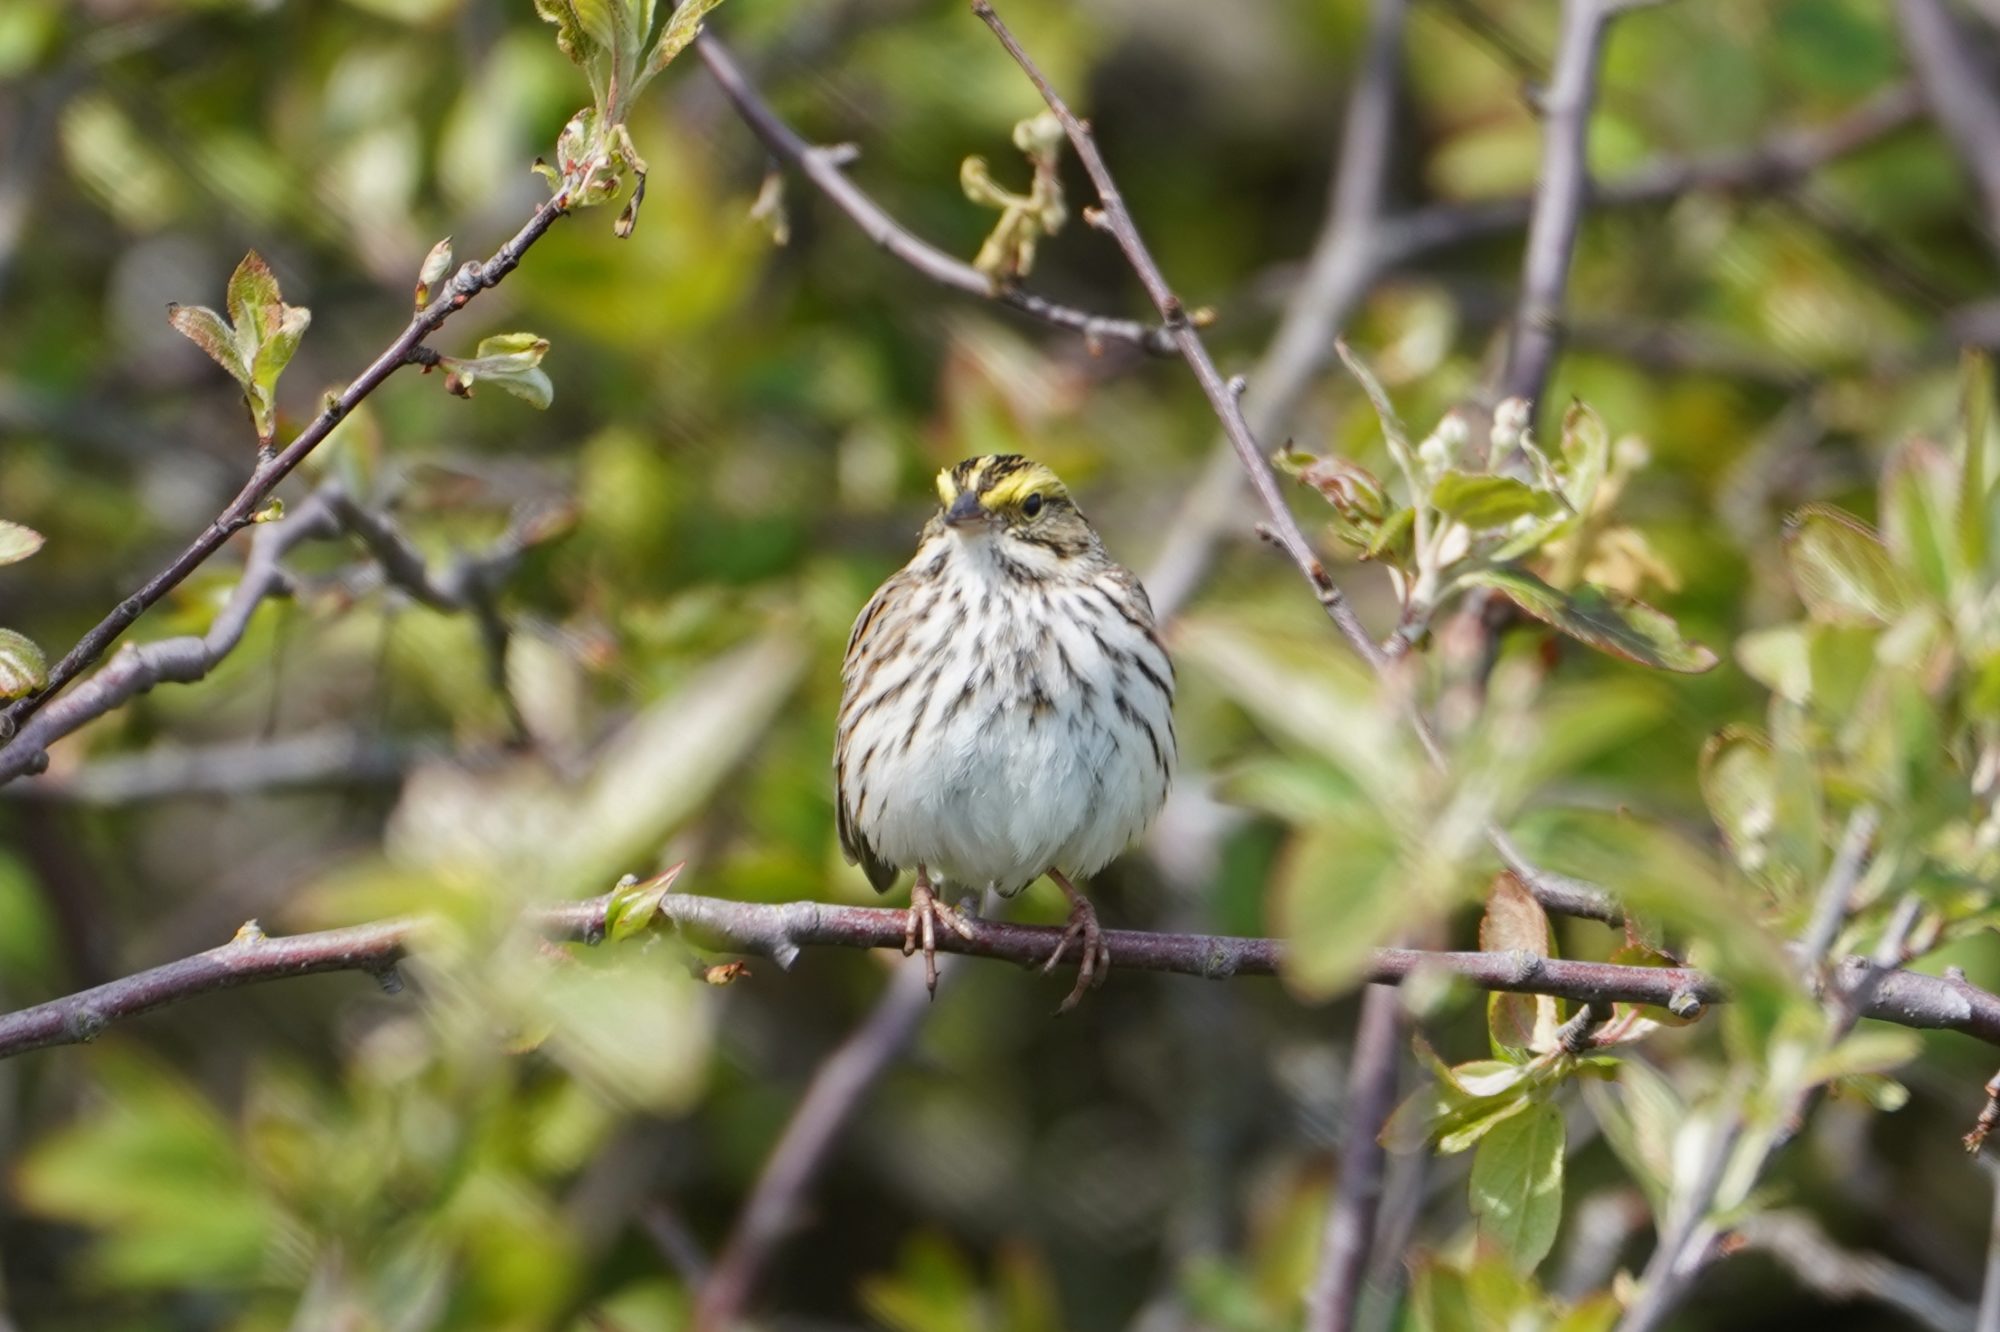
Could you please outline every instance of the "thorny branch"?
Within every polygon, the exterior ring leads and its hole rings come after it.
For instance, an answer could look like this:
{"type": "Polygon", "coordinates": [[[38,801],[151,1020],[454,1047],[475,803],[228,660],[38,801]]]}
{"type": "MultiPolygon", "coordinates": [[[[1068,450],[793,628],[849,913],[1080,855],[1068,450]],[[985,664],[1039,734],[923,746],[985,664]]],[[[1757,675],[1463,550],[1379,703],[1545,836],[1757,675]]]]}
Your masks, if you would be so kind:
{"type": "MultiPolygon", "coordinates": [[[[407,955],[426,923],[410,917],[278,938],[250,929],[223,946],[0,1018],[0,1059],[43,1047],[87,1041],[110,1022],[218,990],[331,970],[381,974],[407,955]]],[[[1469,952],[1387,948],[1375,950],[1358,981],[1396,986],[1419,975],[1456,977],[1476,989],[1548,995],[1586,1003],[1633,1003],[1662,1007],[1686,1015],[1730,999],[1721,979],[1686,967],[1650,967],[1550,958],[1522,952],[1469,952]]],[[[661,913],[696,944],[728,952],[765,957],[788,969],[810,947],[902,950],[905,911],[805,901],[773,905],[671,893],[661,900],[661,913]]],[[[1279,974],[1283,943],[1262,937],[1109,930],[1103,936],[1123,971],[1160,972],[1214,980],[1279,974]]],[[[1860,1016],[1918,1029],[1950,1029],[2000,1047],[2000,997],[1956,977],[1937,977],[1898,968],[1881,975],[1860,1016]]],[[[970,941],[953,934],[938,939],[938,951],[1038,967],[1049,956],[1063,928],[979,919],[970,941]]],[[[533,909],[525,923],[553,939],[596,943],[603,934],[610,895],[533,909]]],[[[1845,959],[1838,973],[1847,983],[1873,968],[1871,958],[1845,959]]]]}
{"type": "Polygon", "coordinates": [[[696,40],[696,50],[739,116],[774,156],[800,173],[842,211],[872,242],[931,281],[997,303],[1054,326],[1080,333],[1093,345],[1108,341],[1126,342],[1153,356],[1174,356],[1177,352],[1170,330],[1130,320],[1100,316],[1065,306],[1009,285],[997,285],[987,275],[912,234],[845,174],[842,154],[809,143],[775,113],[719,40],[706,32],[696,40]]]}
{"type": "Polygon", "coordinates": [[[415,314],[400,334],[342,393],[332,399],[283,450],[261,458],[245,484],[220,514],[168,565],[120,603],[50,668],[45,688],[0,709],[0,782],[33,768],[41,753],[24,732],[26,724],[104,653],[136,620],[204,563],[236,534],[254,523],[272,492],[333,430],[366,397],[411,360],[411,353],[477,294],[502,282],[518,265],[524,255],[568,209],[566,189],[542,204],[520,230],[484,262],[467,261],[429,304],[415,314]]]}

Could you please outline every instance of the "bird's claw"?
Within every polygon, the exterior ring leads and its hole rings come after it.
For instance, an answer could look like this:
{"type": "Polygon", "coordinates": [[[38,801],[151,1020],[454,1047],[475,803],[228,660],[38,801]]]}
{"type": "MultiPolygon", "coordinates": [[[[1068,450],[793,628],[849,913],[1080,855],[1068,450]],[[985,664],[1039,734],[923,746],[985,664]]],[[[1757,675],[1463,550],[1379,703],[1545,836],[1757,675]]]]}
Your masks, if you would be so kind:
{"type": "Polygon", "coordinates": [[[974,936],[972,924],[962,912],[940,900],[926,878],[920,876],[913,888],[906,919],[903,953],[906,958],[921,947],[924,957],[926,986],[933,999],[937,988],[936,942],[939,922],[969,942],[974,936]]]}
{"type": "Polygon", "coordinates": [[[1055,949],[1040,969],[1045,973],[1050,972],[1061,960],[1073,941],[1081,939],[1083,945],[1076,984],[1057,1009],[1058,1016],[1071,1011],[1079,1002],[1087,990],[1101,986],[1110,968],[1111,958],[1092,905],[1079,895],[1075,897],[1065,930],[1055,949]]]}

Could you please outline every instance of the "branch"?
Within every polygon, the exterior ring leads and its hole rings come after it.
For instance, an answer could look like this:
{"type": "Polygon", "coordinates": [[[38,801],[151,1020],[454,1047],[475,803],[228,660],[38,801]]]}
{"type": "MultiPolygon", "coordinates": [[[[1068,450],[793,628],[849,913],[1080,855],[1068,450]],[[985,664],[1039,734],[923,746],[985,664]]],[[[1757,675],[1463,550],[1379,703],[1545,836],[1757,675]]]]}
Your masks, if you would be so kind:
{"type": "Polygon", "coordinates": [[[1217,369],[1182,301],[1173,291],[1145,245],[1088,128],[1074,114],[986,0],[973,0],[972,7],[1034,84],[1064,128],[1099,196],[1099,208],[1085,212],[1086,220],[1111,233],[1161,315],[1178,350],[1195,375],[1269,516],[1273,539],[1307,578],[1326,613],[1357,653],[1379,669],[1385,659],[1306,540],[1278,490],[1274,475],[1244,416],[1238,395],[1217,369]]]}
{"type": "Polygon", "coordinates": [[[1347,1123],[1339,1157],[1334,1199],[1323,1234],[1319,1263],[1307,1298],[1307,1332],[1349,1332],[1353,1328],[1383,1192],[1386,1152],[1378,1137],[1395,1106],[1403,1013],[1400,997],[1384,986],[1372,985],[1365,990],[1348,1075],[1347,1123]]]}
{"type": "Polygon", "coordinates": [[[1896,11],[1904,45],[1934,117],[1972,177],[1983,203],[1985,228],[1990,240],[2000,244],[2000,93],[1995,93],[1990,72],[1982,69],[1966,37],[1941,0],[1898,0],[1896,11]]]}
{"type": "Polygon", "coordinates": [[[1561,324],[1570,265],[1590,184],[1587,157],[1589,124],[1597,90],[1602,50],[1610,20],[1621,10],[1617,0],[1564,0],[1558,49],[1551,84],[1544,99],[1544,144],[1526,246],[1520,301],[1501,385],[1501,397],[1518,397],[1539,405],[1561,344],[1561,324]]]}
{"type": "Polygon", "coordinates": [[[1123,341],[1155,356],[1174,356],[1176,349],[1170,330],[1129,320],[1110,318],[1067,307],[1012,286],[998,285],[985,274],[909,232],[843,172],[844,153],[810,144],[771,109],[720,40],[705,32],[696,41],[697,52],[736,112],[772,154],[807,178],[876,245],[935,283],[1002,305],[1048,324],[1082,334],[1088,342],[1123,341]]]}
{"type": "Polygon", "coordinates": [[[517,267],[523,255],[566,211],[569,198],[565,189],[540,206],[523,227],[485,262],[468,261],[345,391],[330,401],[283,451],[262,458],[239,493],[187,548],[93,627],[50,670],[46,687],[0,710],[0,782],[25,770],[19,748],[26,723],[110,648],[138,618],[212,556],[239,531],[252,524],[273,490],[310,454],[355,407],[411,359],[411,353],[478,293],[497,285],[517,267]]]}
{"type": "Polygon", "coordinates": [[[1807,1213],[1784,1211],[1753,1215],[1735,1227],[1734,1236],[1745,1247],[1770,1254],[1815,1295],[1828,1302],[1875,1301],[1936,1332],[1973,1332],[1974,1311],[1925,1275],[1869,1253],[1846,1250],[1836,1245],[1807,1213]]]}
{"type": "MultiPolygon", "coordinates": [[[[1915,123],[1924,104],[1915,86],[1901,83],[1875,94],[1824,126],[1784,130],[1746,148],[1686,157],[1664,157],[1610,184],[1587,186],[1586,204],[1599,209],[1629,208],[1664,203],[1691,193],[1775,192],[1796,185],[1830,163],[1872,146],[1915,123]]],[[[1385,267],[1402,265],[1436,249],[1477,242],[1513,232],[1530,221],[1536,199],[1523,197],[1470,204],[1436,204],[1413,210],[1383,229],[1384,245],[1381,260],[1385,267]]]]}
{"type": "Polygon", "coordinates": [[[451,753],[447,736],[429,742],[375,737],[343,728],[324,728],[266,739],[257,738],[191,746],[159,745],[134,754],[94,759],[72,770],[7,787],[7,796],[33,801],[69,801],[98,807],[191,796],[229,796],[316,787],[363,785],[397,780],[420,758],[451,753]]]}
{"type": "Polygon", "coordinates": [[[511,711],[500,654],[506,634],[491,600],[491,589],[533,541],[545,511],[527,507],[491,550],[462,558],[445,573],[433,574],[418,551],[388,518],[357,505],[337,483],[325,483],[287,517],[258,525],[242,578],[206,634],[160,641],[127,649],[89,679],[31,717],[9,743],[0,747],[0,787],[25,774],[38,774],[47,768],[49,745],[160,683],[196,683],[238,646],[257,607],[268,598],[289,593],[290,581],[279,562],[297,544],[350,531],[381,561],[385,578],[436,610],[469,612],[479,617],[488,639],[496,686],[511,711]]]}
{"type": "Polygon", "coordinates": [[[239,644],[257,607],[267,598],[290,592],[290,582],[279,561],[296,544],[335,535],[339,526],[327,502],[316,495],[282,520],[260,525],[251,545],[243,576],[205,635],[179,637],[127,649],[81,685],[44,710],[31,714],[12,740],[0,748],[0,784],[46,769],[48,745],[162,682],[191,683],[203,678],[239,644]]]}
{"type": "MultiPolygon", "coordinates": [[[[728,1332],[738,1326],[743,1308],[774,1249],[795,1223],[800,1199],[823,1165],[839,1129],[851,1119],[864,1095],[913,1038],[932,1000],[922,967],[906,966],[898,972],[863,1023],[821,1064],[766,1163],[707,1279],[701,1285],[689,1332],[728,1332]]],[[[948,984],[957,966],[942,966],[940,980],[948,984]]]]}
{"type": "MultiPolygon", "coordinates": [[[[1407,8],[1406,0],[1377,0],[1346,112],[1327,214],[1266,351],[1249,373],[1243,408],[1251,436],[1263,440],[1281,433],[1309,385],[1327,363],[1335,340],[1381,269],[1378,258],[1383,197],[1393,142],[1393,118],[1407,8]]],[[[1193,595],[1240,495],[1242,471],[1225,441],[1180,509],[1171,528],[1172,536],[1144,580],[1161,620],[1172,618],[1193,595]]]]}
{"type": "MultiPolygon", "coordinates": [[[[60,999],[0,1016],[0,1059],[39,1048],[88,1040],[110,1022],[221,989],[320,972],[359,971],[380,976],[402,959],[423,921],[402,919],[284,937],[269,937],[251,927],[223,946],[60,999]]],[[[1587,1003],[1638,1003],[1684,1014],[1730,999],[1726,986],[1714,976],[1686,967],[1645,967],[1542,957],[1522,952],[1461,952],[1387,948],[1375,950],[1357,981],[1396,986],[1415,976],[1454,976],[1475,989],[1547,995],[1587,1003]]],[[[695,943],[728,952],[769,958],[785,969],[812,947],[902,950],[906,911],[805,901],[768,905],[673,893],[662,899],[661,911],[695,943]]],[[[1256,937],[1108,929],[1103,936],[1123,971],[1161,972],[1213,980],[1278,975],[1284,956],[1280,940],[1256,937]]],[[[1861,1016],[1919,1029],[1949,1029],[2000,1047],[2000,997],[1956,977],[1938,977],[1896,968],[1880,976],[1861,1016]]],[[[1050,954],[1064,929],[978,919],[973,939],[939,938],[938,951],[1038,967],[1050,954]]],[[[595,943],[603,937],[608,896],[534,909],[524,923],[552,939],[595,943]]],[[[1836,981],[1847,986],[1874,967],[1869,958],[1849,957],[1837,968],[1836,981]]]]}

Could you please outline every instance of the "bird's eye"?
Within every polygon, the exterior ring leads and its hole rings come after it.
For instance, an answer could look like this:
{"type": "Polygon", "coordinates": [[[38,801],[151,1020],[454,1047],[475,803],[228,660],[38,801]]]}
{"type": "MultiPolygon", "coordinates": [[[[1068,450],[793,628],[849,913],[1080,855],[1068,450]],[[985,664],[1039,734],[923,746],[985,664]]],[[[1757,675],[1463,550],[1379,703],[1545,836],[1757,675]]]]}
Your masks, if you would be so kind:
{"type": "Polygon", "coordinates": [[[1031,494],[1025,501],[1022,508],[1023,515],[1029,519],[1035,518],[1042,510],[1044,506],[1044,497],[1039,494],[1031,494]]]}

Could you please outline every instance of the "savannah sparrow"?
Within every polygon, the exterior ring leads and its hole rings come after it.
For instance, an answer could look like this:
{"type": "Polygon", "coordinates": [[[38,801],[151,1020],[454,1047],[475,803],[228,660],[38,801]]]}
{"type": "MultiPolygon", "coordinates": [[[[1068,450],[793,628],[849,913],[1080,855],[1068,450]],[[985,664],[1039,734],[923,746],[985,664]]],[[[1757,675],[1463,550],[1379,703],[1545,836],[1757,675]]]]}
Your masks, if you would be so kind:
{"type": "Polygon", "coordinates": [[[835,761],[840,839],[848,861],[860,863],[877,891],[887,891],[904,868],[916,869],[904,945],[906,957],[922,943],[928,984],[935,990],[935,936],[940,925],[971,939],[974,925],[936,895],[942,882],[1011,896],[1046,873],[1072,903],[1067,929],[1043,969],[1054,967],[1074,940],[1083,942],[1076,985],[1061,1007],[1067,1011],[1110,966],[1093,907],[1072,882],[1100,870],[1148,825],[1165,799],[1177,755],[1171,709],[1175,674],[1156,632],[1151,605],[1135,574],[1114,561],[1052,470],[1015,454],[965,460],[936,478],[941,510],[925,525],[913,560],[884,583],[858,617],[846,649],[835,761]]]}

